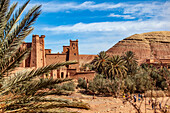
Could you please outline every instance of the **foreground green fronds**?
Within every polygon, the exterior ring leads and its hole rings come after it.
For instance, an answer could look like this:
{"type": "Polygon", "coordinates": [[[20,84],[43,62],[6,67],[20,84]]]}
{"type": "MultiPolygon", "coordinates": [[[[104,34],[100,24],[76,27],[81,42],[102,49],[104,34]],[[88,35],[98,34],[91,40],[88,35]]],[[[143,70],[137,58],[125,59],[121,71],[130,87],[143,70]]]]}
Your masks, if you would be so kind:
{"type": "Polygon", "coordinates": [[[24,15],[22,15],[28,4],[29,4],[30,0],[29,0],[24,4],[17,10],[16,8],[18,3],[13,4],[9,8],[10,0],[1,0],[0,3],[0,111],[9,113],[16,112],[51,112],[50,109],[56,109],[55,112],[68,112],[59,108],[67,107],[80,108],[85,109],[89,109],[88,104],[83,103],[75,101],[64,100],[55,98],[46,98],[46,96],[51,95],[64,94],[66,95],[71,94],[75,87],[70,87],[64,82],[71,81],[71,79],[52,79],[44,78],[43,76],[53,70],[58,69],[63,66],[74,64],[78,62],[73,62],[57,63],[36,69],[28,70],[24,70],[20,72],[14,73],[15,67],[19,67],[23,60],[30,54],[31,48],[22,48],[23,40],[32,32],[34,28],[32,26],[40,14],[41,12],[41,5],[32,6],[32,8],[24,15]],[[53,87],[63,84],[63,86],[58,89],[53,87]]]}
{"type": "Polygon", "coordinates": [[[14,3],[8,10],[9,4],[9,0],[1,0],[0,11],[0,78],[2,77],[11,71],[12,71],[17,67],[18,67],[23,60],[24,59],[25,59],[30,52],[30,50],[19,50],[24,39],[32,32],[34,28],[32,26],[35,21],[40,14],[41,12],[40,8],[42,7],[40,6],[35,6],[30,10],[27,13],[23,18],[21,18],[24,10],[28,4],[30,0],[29,0],[17,10],[16,11],[14,15],[13,12],[15,9],[18,3],[14,3]]]}
{"type": "Polygon", "coordinates": [[[40,110],[46,110],[54,108],[63,108],[67,107],[69,108],[73,108],[88,109],[86,110],[90,109],[90,106],[86,103],[81,102],[77,101],[68,100],[66,99],[62,99],[51,97],[37,97],[23,98],[24,97],[20,98],[20,102],[19,99],[17,101],[6,104],[5,109],[6,107],[6,111],[11,110],[37,110],[35,111],[40,110]],[[26,103],[21,103],[24,101],[23,100],[28,102],[26,103]]]}
{"type": "MultiPolygon", "coordinates": [[[[14,93],[18,92],[23,93],[22,90],[25,91],[25,89],[22,89],[23,87],[26,88],[26,85],[29,91],[29,88],[35,88],[35,87],[30,86],[32,85],[36,85],[36,83],[38,87],[37,88],[38,90],[41,87],[46,87],[46,86],[55,84],[60,83],[65,81],[69,81],[67,80],[53,80],[45,79],[33,80],[31,79],[35,79],[35,77],[41,76],[45,73],[50,72],[48,71],[53,70],[65,65],[75,64],[77,62],[66,62],[64,63],[58,63],[49,65],[41,68],[35,69],[34,69],[31,71],[25,71],[27,70],[20,72],[16,73],[15,75],[10,75],[12,76],[6,77],[4,78],[2,84],[4,85],[1,88],[1,92],[0,94],[2,94],[10,92],[16,92],[14,93]],[[40,86],[41,83],[45,84],[44,86],[40,86]],[[18,89],[20,90],[17,90],[18,89]]],[[[37,91],[35,89],[33,90],[37,91]]]]}

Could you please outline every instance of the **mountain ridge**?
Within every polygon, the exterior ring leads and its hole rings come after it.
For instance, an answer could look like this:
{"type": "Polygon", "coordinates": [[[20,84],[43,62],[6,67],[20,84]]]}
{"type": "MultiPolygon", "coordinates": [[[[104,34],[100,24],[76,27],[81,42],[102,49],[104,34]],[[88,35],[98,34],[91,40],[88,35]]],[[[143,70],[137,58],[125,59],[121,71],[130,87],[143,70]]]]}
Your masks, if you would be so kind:
{"type": "Polygon", "coordinates": [[[135,34],[124,39],[115,44],[115,45],[106,51],[106,52],[109,56],[114,55],[122,55],[127,51],[133,51],[135,53],[136,57],[138,60],[153,59],[170,59],[170,31],[153,31],[155,32],[150,32],[138,34],[135,34]]]}

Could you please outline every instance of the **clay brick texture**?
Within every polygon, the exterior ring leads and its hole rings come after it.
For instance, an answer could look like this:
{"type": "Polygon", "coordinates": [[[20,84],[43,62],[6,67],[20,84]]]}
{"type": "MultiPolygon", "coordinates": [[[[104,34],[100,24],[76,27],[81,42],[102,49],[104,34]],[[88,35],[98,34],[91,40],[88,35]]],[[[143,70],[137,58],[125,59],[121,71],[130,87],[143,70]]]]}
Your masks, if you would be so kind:
{"type": "Polygon", "coordinates": [[[79,79],[77,78],[83,77],[91,79],[94,77],[95,73],[96,72],[81,72],[80,74],[80,67],[86,63],[87,63],[91,62],[96,55],[79,55],[78,42],[78,40],[70,40],[70,45],[68,46],[63,46],[63,52],[61,53],[52,53],[51,49],[45,49],[45,43],[44,41],[45,35],[40,35],[42,36],[37,35],[33,35],[32,38],[32,42],[30,43],[26,43],[24,42],[21,47],[22,48],[30,48],[31,46],[31,52],[29,56],[26,60],[24,60],[20,67],[25,68],[37,68],[41,67],[55,63],[60,63],[68,61],[74,61],[78,62],[77,64],[61,67],[60,69],[56,70],[53,71],[48,74],[44,75],[44,77],[51,77],[55,79],[58,78],[74,78],[79,79]]]}

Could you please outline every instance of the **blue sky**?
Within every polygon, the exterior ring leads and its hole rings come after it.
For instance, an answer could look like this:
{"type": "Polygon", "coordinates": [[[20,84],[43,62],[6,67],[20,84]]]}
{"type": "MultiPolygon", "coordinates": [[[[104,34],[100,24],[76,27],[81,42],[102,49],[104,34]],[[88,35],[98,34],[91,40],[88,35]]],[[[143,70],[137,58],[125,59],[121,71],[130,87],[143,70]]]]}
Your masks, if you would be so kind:
{"type": "MultiPolygon", "coordinates": [[[[62,45],[69,45],[69,40],[72,39],[72,40],[79,39],[79,50],[80,54],[96,54],[103,50],[105,51],[107,50],[119,41],[131,35],[141,33],[155,31],[170,31],[170,0],[88,0],[90,1],[82,0],[31,0],[30,4],[29,4],[27,9],[31,8],[34,5],[38,4],[42,4],[42,13],[34,25],[35,29],[31,35],[25,40],[31,42],[32,34],[42,35],[46,35],[45,42],[45,48],[52,49],[53,52],[62,52],[62,45]]],[[[25,0],[19,1],[19,4],[22,4],[25,0]]],[[[11,0],[12,3],[17,0],[11,0]]]]}

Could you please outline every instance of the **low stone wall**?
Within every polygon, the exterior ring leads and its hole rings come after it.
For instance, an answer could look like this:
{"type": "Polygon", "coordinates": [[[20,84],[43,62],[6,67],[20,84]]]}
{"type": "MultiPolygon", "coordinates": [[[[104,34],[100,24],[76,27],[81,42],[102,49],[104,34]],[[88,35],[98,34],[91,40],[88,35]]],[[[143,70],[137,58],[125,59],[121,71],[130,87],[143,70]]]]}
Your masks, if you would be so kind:
{"type": "Polygon", "coordinates": [[[95,72],[93,71],[90,71],[86,72],[78,72],[74,75],[70,76],[70,78],[76,79],[81,78],[83,78],[87,80],[93,80],[94,76],[95,76],[95,72]]]}

